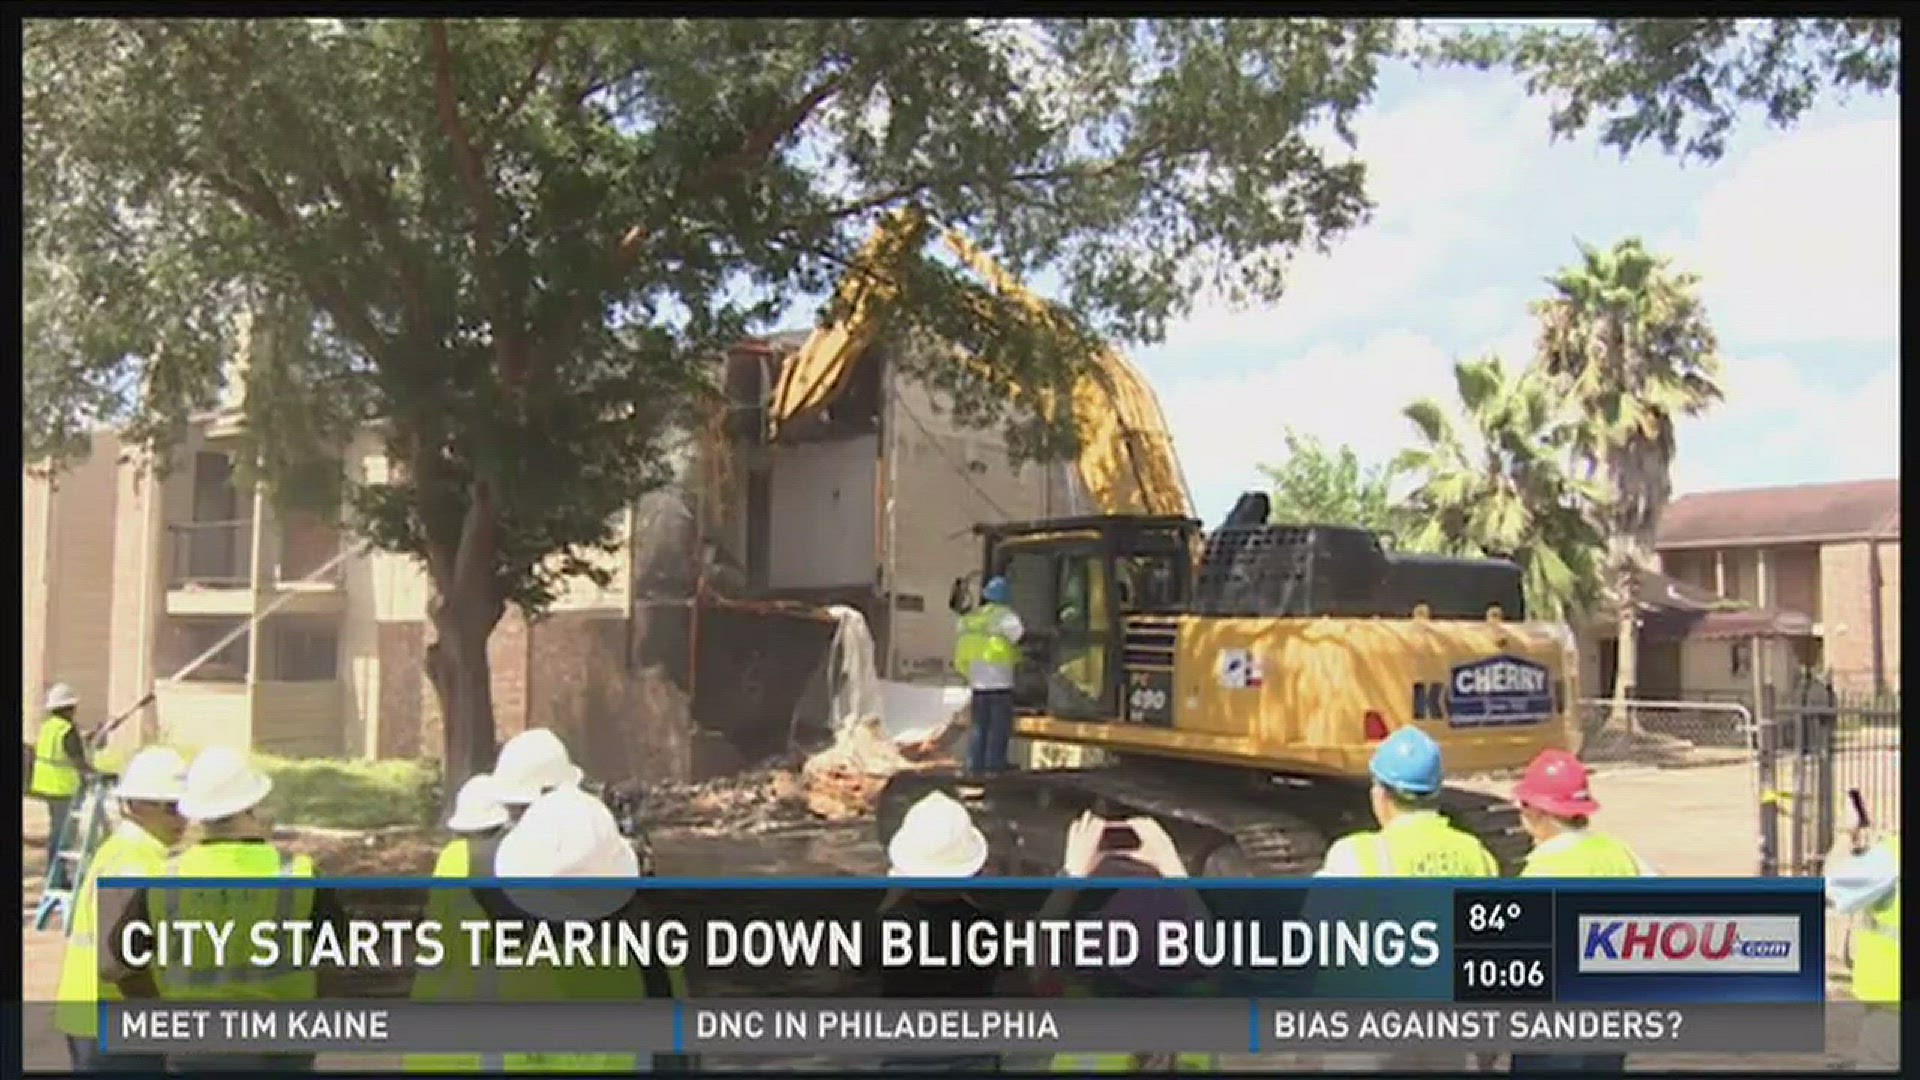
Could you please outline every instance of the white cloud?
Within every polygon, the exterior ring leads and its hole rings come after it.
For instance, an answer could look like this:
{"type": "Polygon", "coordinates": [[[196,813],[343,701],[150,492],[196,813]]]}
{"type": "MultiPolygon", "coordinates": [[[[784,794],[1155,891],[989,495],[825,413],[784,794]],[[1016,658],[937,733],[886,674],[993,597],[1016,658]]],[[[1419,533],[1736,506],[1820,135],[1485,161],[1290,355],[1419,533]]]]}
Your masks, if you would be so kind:
{"type": "Polygon", "coordinates": [[[1728,163],[1728,173],[1703,195],[1693,236],[1670,244],[1686,268],[1701,273],[1709,311],[1725,340],[1747,345],[1817,342],[1894,343],[1898,337],[1900,263],[1899,120],[1877,119],[1795,129],[1728,163]]]}
{"type": "Polygon", "coordinates": [[[1891,358],[1868,379],[1854,387],[1825,386],[1807,379],[1807,366],[1776,355],[1725,360],[1726,400],[1703,417],[1681,422],[1673,478],[1676,493],[1734,487],[1899,476],[1900,371],[1897,357],[1891,358]]]}
{"type": "Polygon", "coordinates": [[[1504,81],[1475,92],[1453,89],[1421,93],[1397,108],[1367,114],[1355,123],[1356,156],[1367,165],[1367,187],[1377,206],[1375,218],[1334,244],[1330,254],[1303,254],[1293,263],[1287,295],[1274,306],[1239,311],[1220,301],[1201,302],[1191,316],[1171,329],[1163,349],[1182,350],[1297,341],[1338,320],[1375,316],[1447,272],[1454,253],[1489,235],[1499,220],[1489,211],[1521,188],[1546,145],[1545,106],[1504,81]]]}
{"type": "Polygon", "coordinates": [[[1403,330],[1372,335],[1359,349],[1322,348],[1242,374],[1212,378],[1168,379],[1160,383],[1159,396],[1174,434],[1175,447],[1204,520],[1216,522],[1239,492],[1262,486],[1257,465],[1276,461],[1284,454],[1283,431],[1288,426],[1334,445],[1349,444],[1364,462],[1383,463],[1409,443],[1413,431],[1400,409],[1421,396],[1452,400],[1451,358],[1430,338],[1403,330]]]}

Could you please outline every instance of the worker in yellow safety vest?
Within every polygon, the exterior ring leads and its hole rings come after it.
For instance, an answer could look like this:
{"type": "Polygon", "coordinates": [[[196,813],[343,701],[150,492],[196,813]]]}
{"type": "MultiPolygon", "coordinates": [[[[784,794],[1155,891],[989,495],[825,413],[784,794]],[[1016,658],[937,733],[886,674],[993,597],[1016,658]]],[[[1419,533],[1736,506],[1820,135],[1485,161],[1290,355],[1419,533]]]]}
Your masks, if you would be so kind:
{"type": "MultiPolygon", "coordinates": [[[[638,860],[606,805],[576,786],[562,785],[535,800],[499,844],[495,859],[496,874],[503,878],[630,878],[638,875],[638,860]]],[[[485,964],[458,972],[461,988],[474,1001],[621,1001],[686,996],[684,974],[661,963],[641,968],[557,967],[546,965],[498,967],[485,964]]],[[[474,895],[491,920],[521,922],[642,918],[636,890],[593,888],[549,889],[482,890],[474,895]]],[[[589,1050],[566,1052],[515,1052],[454,1055],[411,1056],[422,1071],[613,1072],[679,1071],[692,1067],[686,1057],[655,1054],[650,1062],[631,1052],[589,1050]]]]}
{"type": "MultiPolygon", "coordinates": [[[[512,822],[507,807],[500,799],[500,786],[489,773],[470,778],[459,790],[447,827],[455,837],[441,850],[432,872],[436,879],[484,879],[495,877],[494,865],[498,844],[512,822]]],[[[434,888],[429,891],[424,916],[438,924],[447,938],[448,963],[416,971],[409,997],[416,1001],[453,1001],[470,999],[474,990],[467,965],[451,959],[470,955],[470,936],[458,929],[463,922],[483,920],[488,916],[468,889],[434,888]]],[[[403,1068],[410,1072],[480,1071],[482,1061],[479,1054],[411,1054],[403,1056],[403,1068]]]]}
{"type": "Polygon", "coordinates": [[[970,711],[971,724],[967,768],[976,778],[1003,771],[1008,767],[1008,750],[1014,719],[1013,691],[1015,670],[1020,657],[1018,644],[1025,632],[1020,618],[1008,604],[1011,589],[1005,577],[990,578],[981,589],[982,604],[960,617],[953,665],[967,680],[971,690],[970,711]]]}
{"type": "Polygon", "coordinates": [[[1432,738],[1416,728],[1404,727],[1383,741],[1370,760],[1370,806],[1381,828],[1344,837],[1329,848],[1318,877],[1498,877],[1498,863],[1478,838],[1458,829],[1440,814],[1435,801],[1445,781],[1440,747],[1432,738]]]}
{"type": "Polygon", "coordinates": [[[1861,1032],[1858,1069],[1900,1069],[1900,858],[1898,834],[1855,853],[1830,858],[1826,872],[1826,892],[1837,911],[1856,920],[1851,935],[1852,992],[1855,998],[1866,1006],[1861,1032]]]}
{"type": "Polygon", "coordinates": [[[87,758],[84,738],[74,722],[80,699],[66,683],[58,683],[48,690],[44,703],[45,716],[37,734],[27,794],[44,802],[48,810],[48,848],[50,857],[62,838],[62,830],[84,781],[92,777],[94,768],[87,758]]]}
{"type": "MultiPolygon", "coordinates": [[[[1370,759],[1370,807],[1380,828],[1348,835],[1329,847],[1319,877],[1453,878],[1498,877],[1499,863],[1478,838],[1453,826],[1438,810],[1437,801],[1445,779],[1441,749],[1431,736],[1416,728],[1403,727],[1384,740],[1370,759]]],[[[1320,1066],[1327,1071],[1376,1071],[1389,1073],[1465,1070],[1469,1060],[1462,1052],[1418,1048],[1378,1054],[1329,1054],[1320,1066]]]]}
{"type": "MultiPolygon", "coordinates": [[[[275,890],[200,888],[140,889],[129,907],[127,919],[142,918],[150,923],[195,920],[236,924],[231,946],[218,959],[209,948],[196,950],[191,959],[150,967],[151,980],[161,1000],[185,1002],[298,1002],[315,1000],[319,989],[313,967],[288,963],[255,966],[248,927],[260,921],[306,920],[333,925],[344,940],[346,919],[331,896],[306,887],[275,890]]],[[[282,853],[270,842],[271,824],[262,807],[273,783],[235,750],[214,747],[199,754],[189,767],[178,809],[186,820],[199,826],[203,837],[167,862],[166,876],[191,879],[313,878],[314,866],[310,857],[282,853]]],[[[168,1067],[173,1072],[271,1071],[312,1071],[313,1054],[206,1055],[189,1053],[168,1055],[168,1067]]],[[[103,974],[119,981],[144,967],[111,950],[102,961],[103,974]]],[[[112,934],[115,941],[123,940],[124,921],[112,934]]]]}
{"type": "Polygon", "coordinates": [[[175,807],[184,787],[186,761],[171,749],[155,747],[143,750],[132,758],[113,790],[120,807],[119,825],[94,854],[74,898],[57,997],[56,1024],[66,1036],[74,1069],[83,1072],[162,1072],[166,1066],[163,1054],[102,1053],[98,1045],[98,1002],[123,999],[117,985],[100,983],[97,937],[98,924],[116,925],[128,895],[119,893],[110,911],[102,912],[97,885],[100,877],[159,877],[164,875],[169,848],[179,840],[185,826],[175,807]]]}
{"type": "MultiPolygon", "coordinates": [[[[1590,820],[1601,808],[1592,793],[1589,769],[1574,755],[1562,749],[1543,750],[1529,765],[1514,791],[1523,827],[1534,842],[1520,875],[1524,877],[1581,878],[1654,876],[1655,872],[1626,843],[1590,829],[1590,820]]],[[[1595,1073],[1624,1072],[1626,1054],[1512,1054],[1509,1068],[1517,1075],[1572,1071],[1595,1073]]]]}

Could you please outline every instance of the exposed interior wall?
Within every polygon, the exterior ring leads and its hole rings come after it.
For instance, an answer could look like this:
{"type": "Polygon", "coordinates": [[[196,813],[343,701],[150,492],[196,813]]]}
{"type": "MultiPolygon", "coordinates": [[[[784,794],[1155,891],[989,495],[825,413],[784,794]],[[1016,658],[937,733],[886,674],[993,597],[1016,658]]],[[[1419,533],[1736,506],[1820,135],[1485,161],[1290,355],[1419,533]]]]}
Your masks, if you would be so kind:
{"type": "Polygon", "coordinates": [[[765,458],[771,473],[770,510],[771,537],[768,585],[774,590],[834,587],[871,584],[875,575],[875,480],[878,451],[877,435],[861,435],[843,439],[770,447],[765,458]]]}
{"type": "MultiPolygon", "coordinates": [[[[891,536],[891,554],[882,558],[883,591],[892,596],[892,665],[888,678],[941,682],[948,674],[956,620],[946,605],[953,578],[979,569],[982,549],[974,524],[1044,518],[1069,512],[1061,467],[1030,464],[1014,468],[998,432],[962,428],[936,406],[935,396],[925,386],[906,379],[894,379],[887,410],[890,435],[885,443],[891,458],[883,478],[894,489],[890,524],[882,523],[883,537],[891,536]]],[[[875,633],[886,665],[887,639],[875,633]]]]}

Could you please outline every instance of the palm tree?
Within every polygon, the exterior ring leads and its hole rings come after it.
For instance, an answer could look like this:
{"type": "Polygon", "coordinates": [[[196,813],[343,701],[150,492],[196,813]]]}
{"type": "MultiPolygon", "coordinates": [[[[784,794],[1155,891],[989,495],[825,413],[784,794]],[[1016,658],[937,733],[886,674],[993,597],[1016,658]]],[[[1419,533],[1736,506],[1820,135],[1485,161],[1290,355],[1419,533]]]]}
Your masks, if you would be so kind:
{"type": "Polygon", "coordinates": [[[1532,306],[1539,323],[1538,363],[1579,417],[1572,458],[1608,494],[1599,522],[1607,544],[1607,592],[1618,613],[1617,660],[1611,719],[1618,724],[1627,719],[1627,701],[1637,679],[1638,574],[1650,568],[1659,517],[1669,497],[1677,418],[1697,415],[1722,398],[1716,339],[1696,290],[1697,276],[1673,271],[1668,260],[1651,254],[1638,239],[1629,238],[1604,251],[1580,245],[1582,262],[1549,278],[1554,295],[1532,306]]]}
{"type": "Polygon", "coordinates": [[[1420,434],[1423,444],[1403,451],[1393,462],[1394,473],[1415,477],[1416,485],[1404,502],[1416,525],[1408,539],[1410,549],[1450,554],[1509,558],[1523,569],[1527,605],[1532,615],[1563,621],[1591,607],[1597,597],[1604,546],[1591,509],[1601,490],[1569,469],[1569,454],[1578,429],[1561,408],[1548,379],[1534,368],[1510,375],[1496,355],[1454,364],[1454,375],[1461,406],[1472,431],[1464,439],[1445,408],[1431,399],[1417,401],[1403,410],[1420,434]]]}

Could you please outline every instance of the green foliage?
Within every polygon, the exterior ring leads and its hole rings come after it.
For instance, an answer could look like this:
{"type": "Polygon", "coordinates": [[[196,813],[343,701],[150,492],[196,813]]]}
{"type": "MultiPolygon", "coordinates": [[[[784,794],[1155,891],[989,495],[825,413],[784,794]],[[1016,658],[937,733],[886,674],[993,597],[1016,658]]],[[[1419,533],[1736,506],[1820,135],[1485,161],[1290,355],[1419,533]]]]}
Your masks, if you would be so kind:
{"type": "Polygon", "coordinates": [[[1900,92],[1900,21],[1892,18],[1648,19],[1598,19],[1551,27],[1450,29],[1425,35],[1414,51],[1426,59],[1481,68],[1509,67],[1524,78],[1529,91],[1552,101],[1551,126],[1556,137],[1580,133],[1597,125],[1602,143],[1625,154],[1650,141],[1683,159],[1718,160],[1741,109],[1759,106],[1775,126],[1791,125],[1826,92],[1900,92]]]}
{"type": "MultiPolygon", "coordinates": [[[[1698,277],[1672,270],[1669,260],[1651,254],[1638,239],[1628,238],[1605,251],[1581,245],[1581,262],[1550,277],[1552,296],[1532,306],[1540,327],[1538,362],[1581,416],[1572,448],[1609,489],[1605,531],[1616,540],[1632,539],[1649,550],[1660,511],[1668,500],[1677,419],[1700,414],[1722,398],[1717,341],[1697,291],[1698,277]]],[[[1640,551],[1635,561],[1644,564],[1650,551],[1640,551]]]]}
{"type": "Polygon", "coordinates": [[[1342,445],[1332,450],[1316,437],[1301,435],[1289,428],[1283,433],[1288,455],[1280,464],[1259,466],[1271,485],[1272,521],[1276,524],[1322,524],[1355,526],[1390,536],[1397,534],[1407,522],[1392,498],[1392,470],[1382,465],[1363,466],[1351,446],[1342,445]]]}
{"type": "Polygon", "coordinates": [[[256,755],[255,764],[269,775],[274,785],[266,806],[275,824],[346,828],[375,828],[392,825],[429,825],[435,822],[440,802],[440,776],[434,762],[397,760],[289,759],[256,755]]]}
{"type": "Polygon", "coordinates": [[[927,373],[968,423],[1005,425],[1016,448],[1040,454],[1071,444],[1065,418],[1021,415],[1001,385],[1065,389],[1082,367],[1093,334],[1151,340],[1207,286],[1252,301],[1278,298],[1290,254],[1329,243],[1365,218],[1362,167],[1331,158],[1307,137],[1318,126],[1340,131],[1372,92],[1378,62],[1393,51],[1393,25],[1380,20],[391,20],[39,20],[25,25],[26,444],[34,456],[68,454],[85,422],[119,423],[133,442],[165,451],[191,416],[212,406],[246,314],[255,317],[247,406],[263,479],[336,453],[351,433],[372,424],[396,472],[345,492],[358,527],[380,547],[421,558],[443,603],[488,628],[507,601],[537,611],[612,538],[616,513],[668,478],[672,441],[713,398],[712,358],[720,345],[768,322],[796,292],[825,293],[883,213],[909,206],[972,237],[1017,274],[1054,267],[1071,320],[1036,320],[928,251],[910,255],[890,332],[935,334],[993,362],[993,379],[950,364],[927,373]]]}
{"type": "Polygon", "coordinates": [[[1604,546],[1590,509],[1603,501],[1604,492],[1567,467],[1579,425],[1566,413],[1550,379],[1533,367],[1511,375],[1496,356],[1454,364],[1459,404],[1471,428],[1463,437],[1445,405],[1429,399],[1415,402],[1404,410],[1422,440],[1396,457],[1392,469],[1415,478],[1416,486],[1406,498],[1408,516],[1421,524],[1408,538],[1414,548],[1449,554],[1512,559],[1522,567],[1530,618],[1568,619],[1590,609],[1599,594],[1604,546]]]}

